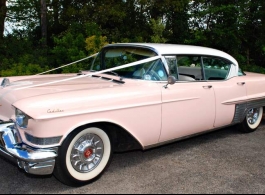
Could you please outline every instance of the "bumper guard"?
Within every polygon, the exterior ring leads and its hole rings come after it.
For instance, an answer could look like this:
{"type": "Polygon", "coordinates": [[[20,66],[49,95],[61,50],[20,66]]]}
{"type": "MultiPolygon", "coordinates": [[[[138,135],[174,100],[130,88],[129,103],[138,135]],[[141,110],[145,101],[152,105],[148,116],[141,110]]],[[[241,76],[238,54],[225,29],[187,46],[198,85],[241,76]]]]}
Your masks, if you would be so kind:
{"type": "Polygon", "coordinates": [[[35,175],[48,175],[52,174],[55,166],[55,159],[57,156],[57,148],[47,149],[39,149],[33,148],[23,143],[20,136],[18,130],[16,130],[15,123],[11,121],[5,122],[0,121],[0,155],[18,164],[19,168],[24,169],[27,173],[35,175]]]}

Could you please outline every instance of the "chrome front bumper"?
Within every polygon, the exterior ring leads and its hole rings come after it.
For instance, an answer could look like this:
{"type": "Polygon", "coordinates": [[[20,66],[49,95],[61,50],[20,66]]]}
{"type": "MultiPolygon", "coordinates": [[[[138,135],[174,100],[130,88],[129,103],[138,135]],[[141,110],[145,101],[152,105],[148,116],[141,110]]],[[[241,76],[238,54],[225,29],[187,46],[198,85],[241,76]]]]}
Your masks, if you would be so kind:
{"type": "Polygon", "coordinates": [[[57,156],[57,148],[49,149],[38,149],[30,147],[23,143],[19,133],[16,129],[15,125],[12,121],[6,122],[0,122],[0,155],[18,164],[19,168],[24,169],[27,173],[35,175],[48,175],[52,174],[55,166],[55,159],[57,156]]]}

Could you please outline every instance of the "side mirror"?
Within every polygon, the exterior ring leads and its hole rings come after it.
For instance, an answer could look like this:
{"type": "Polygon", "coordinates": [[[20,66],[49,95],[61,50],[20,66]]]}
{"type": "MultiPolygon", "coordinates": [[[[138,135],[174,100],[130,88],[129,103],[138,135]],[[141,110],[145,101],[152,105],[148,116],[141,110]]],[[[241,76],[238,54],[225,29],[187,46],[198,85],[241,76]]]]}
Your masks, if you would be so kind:
{"type": "Polygon", "coordinates": [[[168,82],[166,86],[165,87],[166,90],[168,87],[168,85],[174,85],[176,83],[177,79],[173,76],[169,76],[168,78],[168,82]]]}
{"type": "Polygon", "coordinates": [[[176,83],[177,79],[173,76],[169,76],[168,79],[168,84],[170,85],[174,85],[176,83]]]}

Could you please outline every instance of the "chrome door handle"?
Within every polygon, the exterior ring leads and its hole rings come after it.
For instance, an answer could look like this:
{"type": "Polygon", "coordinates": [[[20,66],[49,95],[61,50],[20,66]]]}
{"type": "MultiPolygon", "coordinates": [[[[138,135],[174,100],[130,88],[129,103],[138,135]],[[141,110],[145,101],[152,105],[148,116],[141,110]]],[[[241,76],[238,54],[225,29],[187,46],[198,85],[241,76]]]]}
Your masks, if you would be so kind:
{"type": "Polygon", "coordinates": [[[240,82],[236,84],[241,85],[242,85],[242,86],[246,84],[245,82],[240,82]]]}
{"type": "Polygon", "coordinates": [[[203,86],[204,89],[210,89],[214,86],[208,85],[210,86],[203,86]]]}

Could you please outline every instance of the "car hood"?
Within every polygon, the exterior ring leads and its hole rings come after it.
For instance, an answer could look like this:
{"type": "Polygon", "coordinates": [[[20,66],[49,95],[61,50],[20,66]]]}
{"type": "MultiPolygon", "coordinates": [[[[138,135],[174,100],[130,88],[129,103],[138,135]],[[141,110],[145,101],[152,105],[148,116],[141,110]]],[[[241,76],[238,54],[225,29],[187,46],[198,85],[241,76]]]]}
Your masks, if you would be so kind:
{"type": "Polygon", "coordinates": [[[73,80],[67,80],[74,77],[76,75],[49,75],[47,76],[42,76],[20,77],[16,77],[10,78],[10,85],[0,88],[0,119],[6,120],[14,113],[12,105],[17,102],[23,100],[41,96],[45,96],[49,97],[51,95],[56,96],[60,96],[61,98],[65,98],[64,93],[70,92],[73,94],[78,94],[79,91],[86,91],[88,96],[92,90],[120,87],[124,84],[121,81],[113,79],[111,76],[103,77],[85,77],[73,80]],[[47,85],[42,84],[48,83],[60,81],[61,79],[66,81],[47,85]],[[38,86],[42,85],[44,86],[38,86]]]}

